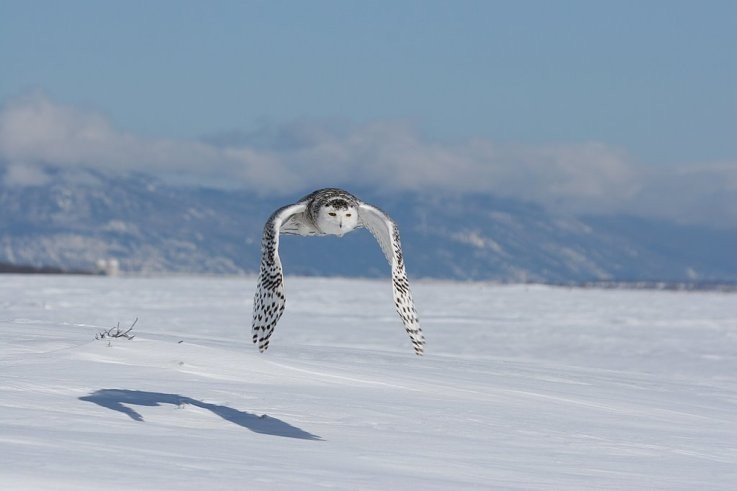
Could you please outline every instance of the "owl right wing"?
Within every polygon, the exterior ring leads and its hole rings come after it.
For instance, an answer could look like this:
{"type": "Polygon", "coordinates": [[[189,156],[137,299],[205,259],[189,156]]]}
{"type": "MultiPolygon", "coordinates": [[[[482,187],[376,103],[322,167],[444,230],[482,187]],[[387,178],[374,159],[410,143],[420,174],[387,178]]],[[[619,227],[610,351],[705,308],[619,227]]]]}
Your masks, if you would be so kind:
{"type": "MultiPolygon", "coordinates": [[[[277,323],[283,313],[285,306],[285,301],[282,266],[278,252],[280,231],[282,233],[282,226],[297,219],[296,215],[303,213],[307,210],[307,202],[300,202],[277,209],[269,218],[264,226],[261,249],[262,254],[257,289],[254,300],[252,330],[252,336],[253,342],[258,344],[258,348],[262,352],[268,348],[270,338],[277,323]]],[[[284,230],[285,233],[291,233],[291,230],[284,230]]]]}

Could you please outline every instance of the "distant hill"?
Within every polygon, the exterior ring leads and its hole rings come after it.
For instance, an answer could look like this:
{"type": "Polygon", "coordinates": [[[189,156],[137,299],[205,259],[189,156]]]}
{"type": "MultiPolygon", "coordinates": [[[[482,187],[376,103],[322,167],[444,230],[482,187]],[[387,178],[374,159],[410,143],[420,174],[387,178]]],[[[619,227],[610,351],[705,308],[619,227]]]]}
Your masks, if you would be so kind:
{"type": "MultiPolygon", "coordinates": [[[[351,188],[354,193],[386,210],[400,225],[409,276],[469,280],[569,282],[608,281],[737,282],[737,231],[696,227],[627,216],[575,216],[550,213],[538,205],[486,195],[440,196],[427,194],[384,195],[351,188]]],[[[116,258],[123,272],[255,273],[259,264],[260,237],[264,221],[276,207],[301,197],[270,199],[239,191],[170,187],[146,175],[111,176],[99,172],[50,170],[54,176],[47,185],[28,187],[0,186],[0,261],[13,265],[92,271],[99,259],[116,258]]],[[[281,244],[282,259],[287,273],[304,275],[385,276],[388,268],[377,244],[367,231],[357,231],[342,238],[284,237],[281,244]]]]}

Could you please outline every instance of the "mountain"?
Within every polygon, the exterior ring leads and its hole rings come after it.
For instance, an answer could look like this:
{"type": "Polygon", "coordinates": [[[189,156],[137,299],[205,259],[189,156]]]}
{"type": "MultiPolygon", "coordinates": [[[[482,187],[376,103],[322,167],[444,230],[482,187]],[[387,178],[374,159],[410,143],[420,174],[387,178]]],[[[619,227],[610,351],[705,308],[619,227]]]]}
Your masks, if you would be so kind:
{"type": "MultiPolygon", "coordinates": [[[[535,204],[485,195],[390,194],[352,189],[358,196],[385,209],[400,226],[408,271],[414,277],[554,282],[623,281],[737,281],[737,231],[690,226],[627,216],[573,216],[552,213],[535,204]]],[[[123,271],[147,273],[162,272],[229,273],[255,272],[259,264],[260,237],[264,221],[274,209],[303,195],[275,199],[241,191],[173,187],[145,174],[114,176],[97,171],[48,169],[51,178],[43,185],[19,187],[2,184],[0,188],[0,263],[92,271],[99,259],[115,258],[123,271]]],[[[341,237],[282,237],[281,254],[286,273],[303,275],[385,276],[388,268],[375,240],[364,230],[341,237]]]]}

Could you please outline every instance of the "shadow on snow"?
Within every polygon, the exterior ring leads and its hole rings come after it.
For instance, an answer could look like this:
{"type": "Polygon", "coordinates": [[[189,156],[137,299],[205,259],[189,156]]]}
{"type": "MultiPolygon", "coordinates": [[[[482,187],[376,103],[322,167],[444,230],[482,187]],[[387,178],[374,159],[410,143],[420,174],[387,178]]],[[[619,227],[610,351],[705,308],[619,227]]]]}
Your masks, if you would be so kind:
{"type": "Polygon", "coordinates": [[[106,408],[121,412],[136,421],[144,421],[144,417],[129,405],[150,406],[158,406],[164,404],[170,404],[175,406],[190,405],[206,409],[226,420],[257,433],[309,440],[322,440],[319,436],[312,434],[278,419],[264,415],[260,416],[226,406],[208,403],[188,397],[175,394],[121,389],[100,389],[87,396],[79,397],[82,401],[91,402],[106,408]]]}

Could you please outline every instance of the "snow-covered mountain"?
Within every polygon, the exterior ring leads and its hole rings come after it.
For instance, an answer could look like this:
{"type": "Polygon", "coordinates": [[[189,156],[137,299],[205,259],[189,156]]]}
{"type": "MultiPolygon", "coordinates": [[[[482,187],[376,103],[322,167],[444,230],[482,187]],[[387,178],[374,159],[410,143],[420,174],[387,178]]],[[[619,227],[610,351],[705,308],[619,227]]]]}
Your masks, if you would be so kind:
{"type": "MultiPolygon", "coordinates": [[[[410,275],[416,277],[518,281],[575,282],[603,280],[644,281],[737,281],[737,231],[725,231],[625,216],[599,216],[577,217],[550,213],[538,205],[485,195],[441,196],[420,193],[398,196],[351,188],[358,196],[385,209],[399,223],[410,275]]],[[[0,186],[0,262],[92,270],[100,259],[116,258],[126,272],[171,272],[226,273],[253,272],[258,269],[261,228],[273,209],[301,196],[270,198],[239,191],[171,187],[146,175],[111,176],[97,172],[48,170],[52,178],[40,186],[0,186]]],[[[285,237],[282,241],[282,259],[288,273],[310,275],[384,276],[388,268],[375,241],[365,230],[342,237],[315,238],[285,237]]]]}

